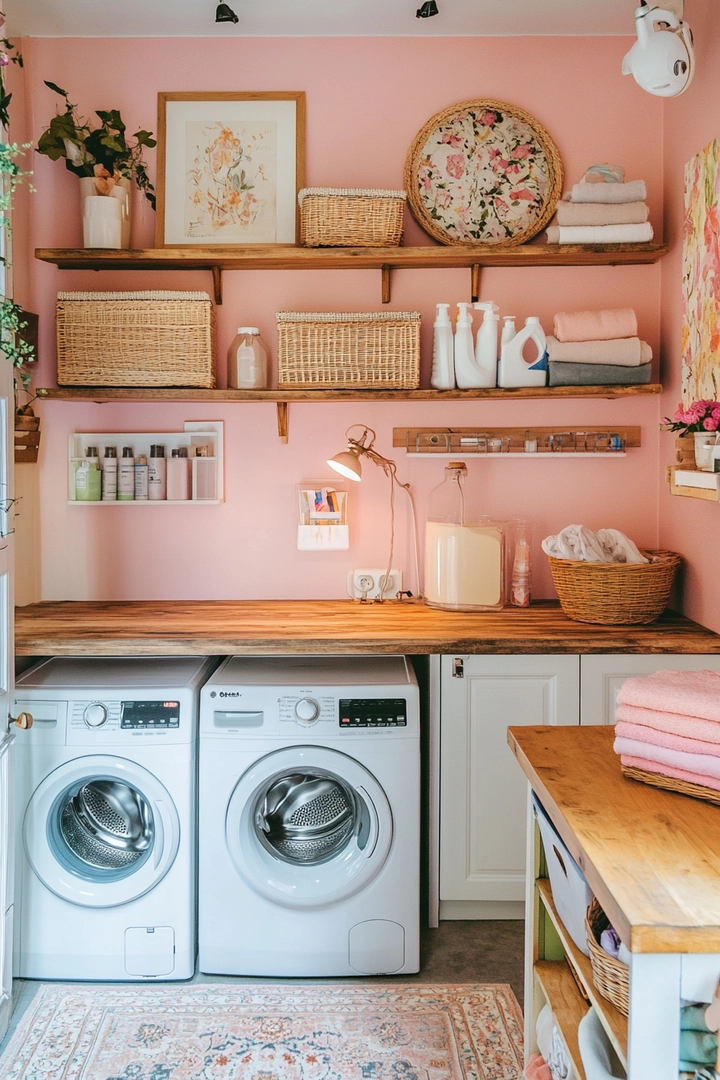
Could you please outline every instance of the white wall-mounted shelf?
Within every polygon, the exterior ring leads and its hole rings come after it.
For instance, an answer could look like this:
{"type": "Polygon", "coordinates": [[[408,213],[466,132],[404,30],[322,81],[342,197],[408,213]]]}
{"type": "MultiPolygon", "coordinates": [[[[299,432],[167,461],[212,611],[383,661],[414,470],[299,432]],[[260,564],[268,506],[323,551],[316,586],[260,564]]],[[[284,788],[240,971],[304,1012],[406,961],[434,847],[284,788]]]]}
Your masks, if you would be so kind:
{"type": "Polygon", "coordinates": [[[68,442],[68,504],[75,506],[164,506],[171,505],[185,506],[219,504],[224,500],[223,421],[185,421],[182,432],[78,432],[70,434],[68,442]],[[130,500],[88,501],[76,499],[74,479],[77,466],[83,459],[88,446],[97,446],[101,462],[106,445],[117,448],[118,463],[121,461],[122,448],[129,445],[133,448],[135,459],[143,453],[148,458],[152,444],[164,444],[166,460],[175,448],[186,447],[191,471],[191,497],[187,500],[130,500]],[[207,447],[206,456],[196,456],[196,447],[207,447]]]}

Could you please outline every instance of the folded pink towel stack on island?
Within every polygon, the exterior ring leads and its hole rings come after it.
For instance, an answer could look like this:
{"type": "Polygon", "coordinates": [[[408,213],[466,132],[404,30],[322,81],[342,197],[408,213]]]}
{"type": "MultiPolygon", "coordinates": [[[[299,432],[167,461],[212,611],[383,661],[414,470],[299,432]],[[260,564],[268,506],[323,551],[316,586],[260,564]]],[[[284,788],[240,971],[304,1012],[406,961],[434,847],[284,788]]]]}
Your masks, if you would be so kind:
{"type": "Polygon", "coordinates": [[[720,673],[707,670],[690,671],[660,670],[649,676],[628,678],[621,686],[617,696],[616,723],[614,748],[624,765],[720,791],[720,673]]]}
{"type": "Polygon", "coordinates": [[[643,180],[624,182],[624,169],[620,166],[590,166],[580,183],[575,184],[557,206],[555,223],[548,228],[546,237],[549,244],[607,244],[649,242],[653,237],[653,230],[648,221],[649,211],[646,202],[646,186],[643,180]]]}

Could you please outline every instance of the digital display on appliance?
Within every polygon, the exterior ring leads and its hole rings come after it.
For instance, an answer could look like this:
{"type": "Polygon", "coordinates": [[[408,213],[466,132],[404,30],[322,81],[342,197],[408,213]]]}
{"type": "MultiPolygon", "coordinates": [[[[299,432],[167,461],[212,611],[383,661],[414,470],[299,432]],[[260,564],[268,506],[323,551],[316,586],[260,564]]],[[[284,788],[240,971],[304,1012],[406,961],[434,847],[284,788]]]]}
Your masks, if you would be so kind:
{"type": "Polygon", "coordinates": [[[166,729],[179,727],[180,711],[180,703],[176,701],[122,701],[121,706],[121,729],[166,729]]]}
{"type": "Polygon", "coordinates": [[[392,699],[340,699],[339,704],[339,725],[341,729],[392,727],[407,727],[407,703],[405,699],[392,699]]]}

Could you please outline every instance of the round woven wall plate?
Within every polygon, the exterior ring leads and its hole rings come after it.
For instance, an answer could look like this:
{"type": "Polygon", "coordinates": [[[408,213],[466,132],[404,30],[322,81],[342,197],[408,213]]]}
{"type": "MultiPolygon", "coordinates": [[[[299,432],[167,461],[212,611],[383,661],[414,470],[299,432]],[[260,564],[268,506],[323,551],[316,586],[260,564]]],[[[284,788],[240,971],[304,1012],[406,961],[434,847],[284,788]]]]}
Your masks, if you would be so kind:
{"type": "Polygon", "coordinates": [[[515,105],[488,99],[465,101],[442,111],[429,120],[414,139],[405,164],[404,180],[410,207],[416,220],[430,235],[444,244],[481,244],[495,247],[520,245],[538,233],[551,218],[562,192],[563,170],[559,151],[543,127],[529,114],[515,105]]]}

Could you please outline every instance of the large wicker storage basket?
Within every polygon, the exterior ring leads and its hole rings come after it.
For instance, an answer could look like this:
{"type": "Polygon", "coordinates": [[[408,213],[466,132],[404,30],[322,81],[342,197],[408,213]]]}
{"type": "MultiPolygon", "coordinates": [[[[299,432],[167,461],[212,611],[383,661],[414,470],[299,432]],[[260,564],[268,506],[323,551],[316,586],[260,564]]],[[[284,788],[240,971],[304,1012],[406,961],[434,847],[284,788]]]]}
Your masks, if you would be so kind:
{"type": "Polygon", "coordinates": [[[367,388],[372,389],[417,388],[419,384],[420,340],[420,312],[342,313],[314,313],[280,312],[276,314],[278,334],[278,386],[282,388],[367,388]]]}
{"type": "Polygon", "coordinates": [[[586,915],[586,924],[587,940],[594,984],[600,994],[614,1005],[626,1017],[629,1012],[629,967],[606,952],[599,943],[601,934],[609,926],[609,920],[596,898],[593,898],[586,915]]]}
{"type": "Polygon", "coordinates": [[[643,554],[651,561],[642,564],[594,563],[548,557],[553,580],[563,612],[570,618],[582,622],[610,625],[627,625],[653,622],[661,614],[667,604],[675,573],[682,559],[674,552],[659,550],[643,550],[643,554]]]}
{"type": "Polygon", "coordinates": [[[56,308],[58,384],[62,386],[87,386],[194,387],[211,388],[215,385],[214,362],[214,316],[211,299],[206,292],[150,291],[146,292],[59,292],[56,308]]]}
{"type": "Polygon", "coordinates": [[[403,230],[403,212],[407,196],[405,191],[377,189],[350,189],[306,188],[299,192],[301,243],[306,246],[396,246],[400,244],[403,230]]]}

